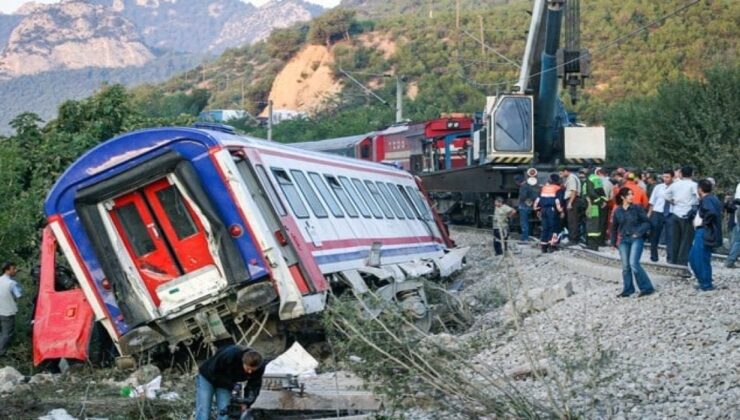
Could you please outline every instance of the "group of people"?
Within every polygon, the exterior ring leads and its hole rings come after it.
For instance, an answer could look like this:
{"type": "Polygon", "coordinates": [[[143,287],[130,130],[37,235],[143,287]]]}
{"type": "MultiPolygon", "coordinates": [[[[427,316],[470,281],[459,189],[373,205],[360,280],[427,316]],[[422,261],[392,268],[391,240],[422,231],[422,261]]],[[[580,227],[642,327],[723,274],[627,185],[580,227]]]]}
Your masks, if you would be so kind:
{"type": "Polygon", "coordinates": [[[693,181],[693,167],[684,166],[677,169],[666,169],[659,175],[651,171],[628,171],[622,168],[609,172],[602,168],[573,170],[562,166],[557,173],[549,174],[542,186],[538,181],[537,172],[531,168],[525,176],[516,177],[519,188],[519,201],[517,209],[507,206],[500,197],[496,199],[493,219],[495,252],[501,254],[505,245],[508,220],[518,213],[521,230],[521,241],[529,241],[531,215],[536,213],[541,222],[540,247],[543,253],[552,252],[559,247],[583,243],[590,249],[597,250],[599,246],[611,245],[619,250],[623,272],[623,289],[618,296],[626,297],[636,293],[635,282],[641,296],[651,295],[655,291],[649,276],[639,263],[646,241],[650,241],[650,258],[654,263],[659,260],[658,248],[660,243],[665,243],[667,254],[666,263],[678,265],[688,265],[698,281],[697,289],[704,291],[713,290],[711,260],[711,252],[722,245],[723,217],[727,213],[730,250],[725,266],[735,267],[740,251],[740,185],[721,202],[715,194],[715,181],[712,177],[693,181]]]}

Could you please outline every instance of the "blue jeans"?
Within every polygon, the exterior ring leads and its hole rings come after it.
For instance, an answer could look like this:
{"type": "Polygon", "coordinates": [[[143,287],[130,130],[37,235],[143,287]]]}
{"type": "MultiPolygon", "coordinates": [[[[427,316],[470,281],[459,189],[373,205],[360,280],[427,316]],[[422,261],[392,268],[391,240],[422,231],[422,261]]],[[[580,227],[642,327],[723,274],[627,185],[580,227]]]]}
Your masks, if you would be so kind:
{"type": "Polygon", "coordinates": [[[713,288],[712,287],[711,249],[704,246],[704,239],[705,229],[701,228],[695,230],[694,240],[689,255],[689,262],[690,266],[697,278],[700,288],[704,290],[713,288]]]}
{"type": "Polygon", "coordinates": [[[732,236],[732,240],[730,245],[729,254],[725,265],[729,267],[735,264],[738,259],[740,255],[740,223],[734,227],[732,236]]]}
{"type": "Polygon", "coordinates": [[[196,413],[195,420],[210,420],[211,407],[214,393],[216,397],[217,412],[217,420],[227,420],[229,417],[219,414],[228,408],[231,396],[231,390],[223,388],[214,388],[212,384],[204,377],[199,374],[196,377],[196,413]]]}
{"type": "Polygon", "coordinates": [[[529,218],[532,211],[532,208],[524,206],[526,207],[519,207],[519,217],[520,221],[521,235],[520,240],[525,241],[529,241],[529,218]]]}
{"type": "Polygon", "coordinates": [[[654,290],[653,286],[650,279],[640,263],[640,259],[643,251],[644,241],[642,238],[622,238],[619,244],[619,249],[622,266],[623,288],[622,294],[627,295],[632,295],[635,291],[633,280],[633,274],[640,292],[650,292],[654,290]]]}
{"type": "Polygon", "coordinates": [[[658,246],[665,221],[663,213],[652,212],[650,219],[651,228],[650,239],[650,257],[651,261],[656,262],[658,261],[658,246]]]}

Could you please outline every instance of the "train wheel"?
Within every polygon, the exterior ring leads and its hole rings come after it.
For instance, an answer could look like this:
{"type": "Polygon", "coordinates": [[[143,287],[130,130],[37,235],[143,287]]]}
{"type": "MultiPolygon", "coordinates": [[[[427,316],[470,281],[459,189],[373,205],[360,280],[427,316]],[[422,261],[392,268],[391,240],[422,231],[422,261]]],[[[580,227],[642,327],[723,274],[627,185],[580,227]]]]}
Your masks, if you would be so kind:
{"type": "Polygon", "coordinates": [[[399,293],[397,298],[402,311],[409,321],[415,327],[407,326],[406,331],[410,333],[427,333],[431,330],[433,316],[431,309],[427,303],[422,290],[410,291],[399,293]]]}

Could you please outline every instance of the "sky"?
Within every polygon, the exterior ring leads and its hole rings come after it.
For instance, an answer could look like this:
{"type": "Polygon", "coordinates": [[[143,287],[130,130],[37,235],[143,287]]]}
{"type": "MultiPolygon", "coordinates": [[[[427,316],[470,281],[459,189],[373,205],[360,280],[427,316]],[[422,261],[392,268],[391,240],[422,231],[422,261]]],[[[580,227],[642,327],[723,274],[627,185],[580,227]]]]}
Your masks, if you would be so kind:
{"type": "MultiPolygon", "coordinates": [[[[0,12],[7,13],[5,14],[14,12],[17,8],[26,3],[31,2],[28,0],[0,0],[0,12]]],[[[306,0],[313,3],[319,4],[325,7],[332,7],[337,5],[340,0],[306,0]]],[[[269,1],[270,0],[241,0],[244,1],[249,2],[259,6],[269,1]]],[[[49,3],[56,3],[60,0],[34,0],[35,2],[48,4],[49,3]]]]}

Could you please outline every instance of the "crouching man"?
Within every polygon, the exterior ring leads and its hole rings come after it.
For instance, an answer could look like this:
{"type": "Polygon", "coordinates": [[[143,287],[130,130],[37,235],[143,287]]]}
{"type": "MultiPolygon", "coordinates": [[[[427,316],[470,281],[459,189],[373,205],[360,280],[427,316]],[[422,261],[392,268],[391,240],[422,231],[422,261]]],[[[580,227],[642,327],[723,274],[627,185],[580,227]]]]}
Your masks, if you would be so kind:
{"type": "Polygon", "coordinates": [[[229,345],[219,349],[215,355],[205,361],[199,368],[199,373],[196,378],[196,420],[209,420],[210,416],[212,401],[215,393],[218,416],[218,420],[228,420],[227,413],[232,391],[238,382],[247,382],[244,388],[244,395],[248,408],[258,397],[261,387],[265,366],[262,355],[255,350],[235,345],[229,345]]]}

